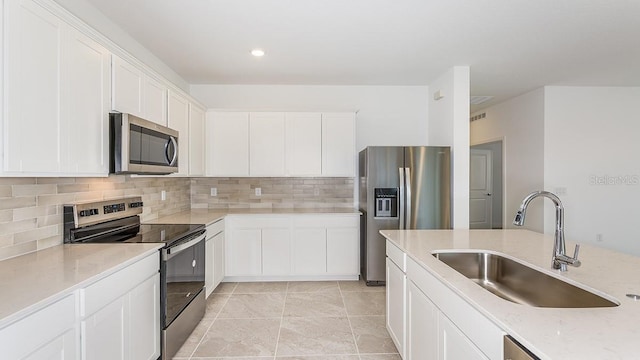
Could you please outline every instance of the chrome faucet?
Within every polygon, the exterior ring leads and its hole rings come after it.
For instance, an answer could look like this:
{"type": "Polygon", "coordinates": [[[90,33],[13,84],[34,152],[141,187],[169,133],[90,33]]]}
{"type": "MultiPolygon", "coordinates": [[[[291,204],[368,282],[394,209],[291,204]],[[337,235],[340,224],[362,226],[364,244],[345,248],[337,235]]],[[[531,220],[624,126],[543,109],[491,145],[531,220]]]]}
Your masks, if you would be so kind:
{"type": "Polygon", "coordinates": [[[567,271],[567,265],[578,267],[582,264],[578,259],[580,245],[578,243],[575,248],[573,258],[566,255],[565,241],[564,236],[564,209],[561,201],[555,194],[545,191],[534,191],[524,198],[519,209],[516,214],[513,223],[514,225],[519,226],[524,225],[527,207],[532,200],[538,197],[546,197],[553,201],[555,205],[556,215],[556,222],[554,238],[554,244],[552,262],[552,267],[561,271],[567,271]]]}

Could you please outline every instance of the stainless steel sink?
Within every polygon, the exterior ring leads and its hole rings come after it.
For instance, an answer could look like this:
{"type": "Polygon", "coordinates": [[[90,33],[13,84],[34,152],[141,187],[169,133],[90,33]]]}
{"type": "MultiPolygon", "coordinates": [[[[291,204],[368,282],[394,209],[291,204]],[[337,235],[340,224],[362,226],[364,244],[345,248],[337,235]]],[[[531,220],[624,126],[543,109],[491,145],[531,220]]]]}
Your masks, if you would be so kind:
{"type": "Polygon", "coordinates": [[[502,298],[517,303],[537,307],[570,308],[613,307],[620,305],[614,300],[610,300],[534,269],[526,265],[500,255],[486,252],[433,252],[435,257],[488,291],[502,298]]]}

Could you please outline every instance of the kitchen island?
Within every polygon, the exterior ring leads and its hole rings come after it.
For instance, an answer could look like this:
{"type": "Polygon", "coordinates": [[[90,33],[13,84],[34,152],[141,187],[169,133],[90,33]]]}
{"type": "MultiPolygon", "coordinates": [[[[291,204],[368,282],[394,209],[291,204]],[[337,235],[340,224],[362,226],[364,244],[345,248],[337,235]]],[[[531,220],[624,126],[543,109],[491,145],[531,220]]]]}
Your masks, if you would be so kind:
{"type": "MultiPolygon", "coordinates": [[[[640,326],[640,301],[629,298],[625,294],[640,294],[640,258],[584,244],[580,251],[581,268],[570,267],[566,273],[551,269],[551,257],[553,246],[553,236],[522,230],[384,230],[380,233],[388,240],[387,252],[397,250],[406,255],[408,263],[417,264],[418,269],[450,291],[450,298],[457,297],[488,321],[490,329],[498,329],[497,333],[510,335],[541,359],[637,359],[640,355],[640,326]],[[441,250],[480,250],[501,253],[525,263],[547,274],[606,297],[614,299],[621,304],[617,307],[597,308],[543,308],[517,304],[493,295],[433,256],[431,252],[441,250]]],[[[490,344],[474,344],[483,351],[485,358],[500,358],[501,351],[487,351],[483,349],[496,349],[503,339],[489,339],[490,344]]],[[[568,242],[567,248],[573,248],[573,243],[568,242]]],[[[410,322],[410,313],[405,321],[410,322]]]]}

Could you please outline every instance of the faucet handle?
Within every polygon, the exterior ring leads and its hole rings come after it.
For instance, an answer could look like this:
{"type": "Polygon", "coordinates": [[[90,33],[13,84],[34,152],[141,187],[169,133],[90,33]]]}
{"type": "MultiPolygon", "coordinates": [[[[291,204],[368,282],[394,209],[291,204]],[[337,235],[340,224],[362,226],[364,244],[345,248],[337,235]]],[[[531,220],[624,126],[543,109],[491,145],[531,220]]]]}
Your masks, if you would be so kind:
{"type": "Polygon", "coordinates": [[[575,267],[579,267],[581,265],[581,261],[579,260],[578,259],[580,247],[580,244],[576,244],[574,250],[573,260],[573,264],[571,264],[575,267]]]}
{"type": "Polygon", "coordinates": [[[579,252],[580,248],[580,244],[576,244],[575,246],[573,258],[576,260],[578,259],[579,252]]]}

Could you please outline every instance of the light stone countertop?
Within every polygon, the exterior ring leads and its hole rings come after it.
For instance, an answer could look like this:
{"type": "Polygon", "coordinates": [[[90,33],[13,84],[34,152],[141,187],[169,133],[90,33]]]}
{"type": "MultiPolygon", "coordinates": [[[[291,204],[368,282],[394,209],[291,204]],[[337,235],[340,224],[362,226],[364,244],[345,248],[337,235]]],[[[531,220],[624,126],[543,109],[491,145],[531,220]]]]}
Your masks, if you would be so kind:
{"type": "Polygon", "coordinates": [[[64,244],[5,260],[0,261],[0,328],[34,311],[44,307],[70,294],[75,290],[86,286],[146,257],[161,248],[163,244],[64,244]]]}
{"type": "MultiPolygon", "coordinates": [[[[398,246],[409,256],[497,325],[542,359],[640,359],[640,302],[626,297],[627,293],[640,294],[640,258],[582,243],[580,251],[581,268],[570,267],[565,274],[551,268],[551,258],[554,236],[523,230],[381,230],[381,234],[398,246]],[[550,275],[600,294],[605,294],[621,303],[619,307],[578,309],[538,308],[516,304],[500,298],[488,292],[431,255],[432,250],[464,249],[489,250],[509,255],[550,275]]],[[[568,252],[572,253],[575,243],[567,241],[568,252]]]]}
{"type": "Polygon", "coordinates": [[[183,224],[202,224],[209,225],[229,215],[300,215],[304,214],[327,215],[343,215],[347,214],[360,215],[359,211],[355,209],[345,208],[279,208],[275,209],[269,208],[262,209],[258,208],[249,209],[245,208],[238,208],[234,209],[193,209],[143,222],[146,224],[162,224],[166,223],[183,224]]]}

